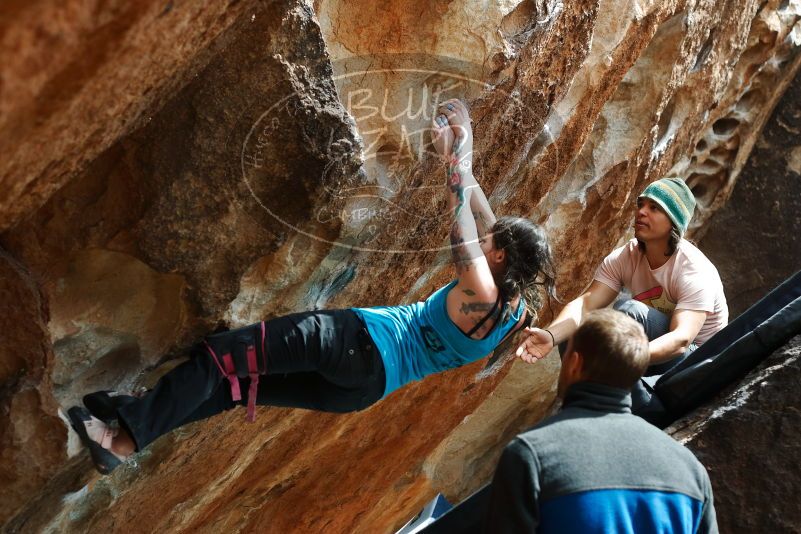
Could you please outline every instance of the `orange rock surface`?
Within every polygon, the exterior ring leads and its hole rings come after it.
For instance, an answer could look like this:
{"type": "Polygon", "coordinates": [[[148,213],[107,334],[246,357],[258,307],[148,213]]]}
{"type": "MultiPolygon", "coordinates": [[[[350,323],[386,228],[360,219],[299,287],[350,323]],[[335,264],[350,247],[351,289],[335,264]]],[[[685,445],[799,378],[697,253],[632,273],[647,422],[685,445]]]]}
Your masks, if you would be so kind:
{"type": "MultiPolygon", "coordinates": [[[[493,366],[484,361],[407,386],[366,411],[347,416],[262,408],[254,425],[246,424],[238,411],[185,427],[165,436],[108,477],[99,477],[57,416],[89,389],[127,389],[149,384],[196,339],[222,322],[232,326],[304,309],[407,303],[423,297],[449,279],[442,169],[427,151],[425,129],[438,98],[461,97],[470,103],[476,138],[475,172],[497,214],[525,215],[546,226],[558,260],[560,297],[570,299],[589,282],[596,263],[629,232],[633,202],[644,185],[671,172],[686,178],[700,200],[694,233],[725,201],[770,111],[799,67],[798,2],[640,0],[573,2],[430,3],[310,2],[64,2],[58,4],[13,2],[0,9],[0,242],[2,253],[0,468],[4,490],[0,519],[9,531],[389,532],[401,525],[438,491],[459,500],[490,478],[499,450],[513,435],[542,417],[554,403],[556,358],[531,366],[511,361],[508,346],[498,350],[493,366]]],[[[540,314],[544,322],[559,305],[555,301],[540,314]]]]}

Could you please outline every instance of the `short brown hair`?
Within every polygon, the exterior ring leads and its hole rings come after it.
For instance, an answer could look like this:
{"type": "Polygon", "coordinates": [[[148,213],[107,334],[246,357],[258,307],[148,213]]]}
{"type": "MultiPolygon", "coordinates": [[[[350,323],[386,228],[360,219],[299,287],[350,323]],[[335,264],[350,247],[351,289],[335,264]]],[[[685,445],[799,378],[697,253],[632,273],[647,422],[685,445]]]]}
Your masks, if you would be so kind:
{"type": "Polygon", "coordinates": [[[624,389],[630,389],[642,376],[649,364],[649,350],[648,341],[643,328],[638,322],[622,313],[611,309],[604,309],[591,312],[587,315],[585,320],[573,335],[573,349],[583,356],[583,375],[586,380],[624,389]]]}

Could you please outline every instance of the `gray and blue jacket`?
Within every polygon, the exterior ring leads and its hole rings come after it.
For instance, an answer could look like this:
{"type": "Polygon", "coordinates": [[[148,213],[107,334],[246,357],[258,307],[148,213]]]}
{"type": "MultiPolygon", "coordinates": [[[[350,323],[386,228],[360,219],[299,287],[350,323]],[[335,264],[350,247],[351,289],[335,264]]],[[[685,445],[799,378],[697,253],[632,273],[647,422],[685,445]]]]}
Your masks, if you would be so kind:
{"type": "Polygon", "coordinates": [[[561,411],[513,440],[504,450],[493,481],[489,515],[485,526],[487,532],[592,533],[718,533],[709,478],[705,469],[689,450],[652,425],[631,414],[631,399],[628,391],[583,381],[569,388],[561,411]]]}

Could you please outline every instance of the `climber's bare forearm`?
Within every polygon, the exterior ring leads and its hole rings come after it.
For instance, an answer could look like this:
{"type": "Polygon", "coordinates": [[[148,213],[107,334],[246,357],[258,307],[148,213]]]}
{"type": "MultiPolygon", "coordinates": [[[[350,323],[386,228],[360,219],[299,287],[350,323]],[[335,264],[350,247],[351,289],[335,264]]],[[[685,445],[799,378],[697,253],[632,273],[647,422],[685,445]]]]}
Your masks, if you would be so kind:
{"type": "Polygon", "coordinates": [[[460,163],[464,158],[462,152],[463,144],[458,136],[454,143],[452,152],[447,168],[448,204],[453,217],[450,233],[450,239],[453,260],[459,276],[469,270],[472,262],[477,258],[483,256],[478,240],[477,225],[470,208],[472,195],[479,188],[469,168],[465,169],[460,163]]]}
{"type": "Polygon", "coordinates": [[[470,198],[470,204],[476,224],[479,237],[485,237],[489,232],[497,220],[481,187],[477,183],[470,198]]]}

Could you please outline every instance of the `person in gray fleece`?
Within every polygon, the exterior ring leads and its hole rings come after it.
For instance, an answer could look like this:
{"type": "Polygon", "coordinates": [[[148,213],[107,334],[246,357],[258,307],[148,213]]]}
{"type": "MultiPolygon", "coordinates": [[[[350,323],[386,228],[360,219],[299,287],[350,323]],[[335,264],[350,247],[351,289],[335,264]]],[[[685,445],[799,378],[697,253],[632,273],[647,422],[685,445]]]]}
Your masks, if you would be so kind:
{"type": "Polygon", "coordinates": [[[593,533],[718,533],[710,480],[704,467],[689,450],[652,425],[631,414],[630,390],[649,364],[648,340],[640,324],[617,311],[605,309],[590,313],[569,341],[562,363],[558,384],[558,396],[563,399],[562,411],[515,438],[505,449],[496,470],[485,528],[486,532],[593,533]]]}

